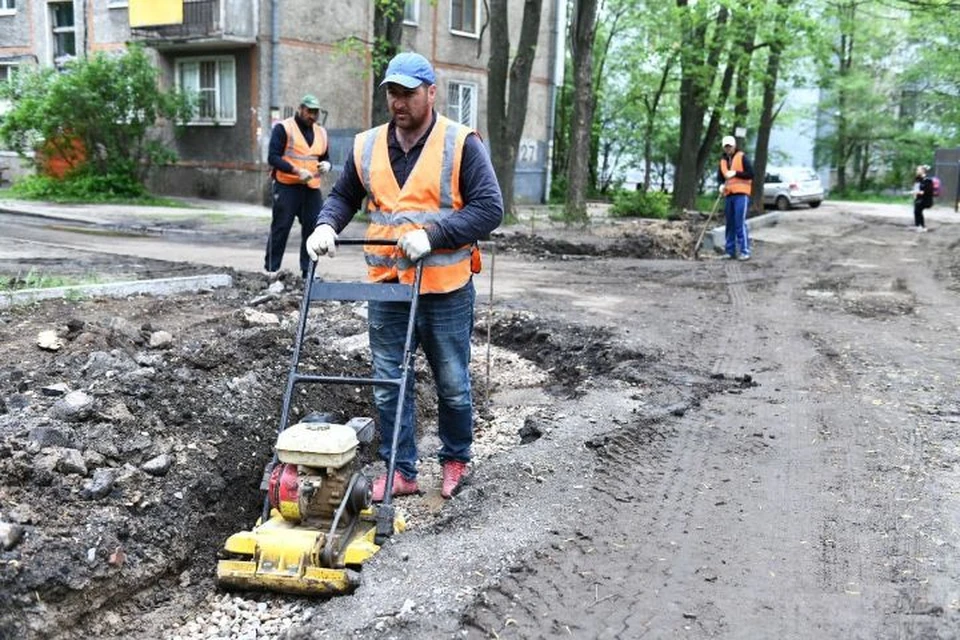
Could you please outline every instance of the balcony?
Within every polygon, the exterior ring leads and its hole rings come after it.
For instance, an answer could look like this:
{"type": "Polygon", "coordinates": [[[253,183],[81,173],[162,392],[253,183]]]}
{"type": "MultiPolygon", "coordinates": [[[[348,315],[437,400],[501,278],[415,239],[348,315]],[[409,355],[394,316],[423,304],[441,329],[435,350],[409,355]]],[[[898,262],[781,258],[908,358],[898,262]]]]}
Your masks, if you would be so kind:
{"type": "Polygon", "coordinates": [[[183,21],[179,24],[166,24],[151,26],[140,26],[131,28],[131,39],[159,49],[176,48],[183,46],[214,48],[218,46],[244,44],[253,45],[256,41],[256,0],[183,0],[183,21]]]}

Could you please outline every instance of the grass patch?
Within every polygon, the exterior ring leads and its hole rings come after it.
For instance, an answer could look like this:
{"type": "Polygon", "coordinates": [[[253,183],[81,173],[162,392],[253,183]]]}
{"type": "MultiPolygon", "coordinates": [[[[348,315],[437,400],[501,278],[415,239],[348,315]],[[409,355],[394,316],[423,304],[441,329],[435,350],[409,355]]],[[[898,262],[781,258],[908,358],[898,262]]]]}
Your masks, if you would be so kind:
{"type": "Polygon", "coordinates": [[[78,285],[87,284],[97,284],[101,282],[100,278],[93,274],[83,277],[62,276],[47,274],[32,269],[25,274],[19,273],[14,276],[3,277],[0,281],[0,291],[8,292],[32,289],[45,289],[78,285]]]}
{"type": "Polygon", "coordinates": [[[856,191],[850,191],[842,192],[836,191],[829,194],[831,200],[888,204],[912,204],[913,198],[911,193],[905,193],[901,194],[895,193],[862,192],[856,191]]]}
{"type": "Polygon", "coordinates": [[[19,180],[3,193],[4,197],[20,199],[53,202],[63,204],[127,204],[145,206],[157,206],[181,208],[191,206],[178,200],[155,196],[145,192],[139,185],[133,185],[121,178],[83,176],[67,179],[61,179],[36,175],[26,177],[19,180]]]}

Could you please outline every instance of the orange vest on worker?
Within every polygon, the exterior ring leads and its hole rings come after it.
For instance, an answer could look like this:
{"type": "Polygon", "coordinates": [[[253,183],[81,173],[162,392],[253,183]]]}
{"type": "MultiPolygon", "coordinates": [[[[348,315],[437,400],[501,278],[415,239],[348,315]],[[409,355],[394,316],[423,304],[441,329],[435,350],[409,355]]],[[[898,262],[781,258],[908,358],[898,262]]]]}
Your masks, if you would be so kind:
{"type": "MultiPolygon", "coordinates": [[[[737,194],[750,195],[752,190],[752,180],[735,177],[725,179],[725,194],[730,195],[737,194]]],[[[738,172],[742,172],[744,168],[743,163],[743,157],[744,155],[742,151],[736,151],[732,159],[732,170],[738,172]]],[[[725,174],[729,170],[726,158],[722,157],[720,160],[720,168],[721,174],[725,174]]]]}
{"type": "MultiPolygon", "coordinates": [[[[294,118],[290,117],[281,122],[286,132],[287,142],[283,155],[283,159],[290,163],[296,170],[305,169],[315,176],[305,184],[312,189],[320,189],[320,180],[318,168],[319,158],[327,153],[327,136],[325,130],[317,124],[313,124],[314,139],[312,145],[308,145],[294,118]]],[[[303,184],[297,173],[287,173],[276,169],[275,174],[276,179],[283,184],[303,184]]]]}
{"type": "MultiPolygon", "coordinates": [[[[370,221],[366,234],[367,239],[398,239],[405,233],[439,221],[458,212],[464,206],[459,183],[461,158],[465,141],[471,130],[439,114],[419,157],[402,188],[398,185],[390,160],[388,148],[388,125],[379,126],[355,136],[354,161],[360,179],[368,194],[368,212],[370,221]]],[[[474,273],[480,272],[479,251],[473,243],[454,249],[435,249],[424,259],[420,293],[447,293],[463,287],[474,273]]],[[[396,246],[366,245],[365,254],[370,279],[375,282],[398,280],[402,283],[413,284],[415,274],[414,263],[405,257],[396,246]]]]}

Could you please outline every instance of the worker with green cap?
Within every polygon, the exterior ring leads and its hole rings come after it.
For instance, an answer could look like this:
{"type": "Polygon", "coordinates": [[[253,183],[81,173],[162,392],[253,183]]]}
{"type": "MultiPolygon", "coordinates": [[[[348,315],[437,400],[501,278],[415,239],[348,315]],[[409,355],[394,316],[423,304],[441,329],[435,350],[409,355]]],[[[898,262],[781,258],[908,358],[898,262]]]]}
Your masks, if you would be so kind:
{"type": "Polygon", "coordinates": [[[294,219],[298,219],[301,225],[300,266],[302,275],[306,277],[310,262],[304,243],[314,230],[317,216],[323,203],[320,188],[320,176],[330,170],[327,135],[325,129],[317,123],[320,107],[319,100],[309,93],[303,97],[295,115],[279,122],[273,127],[267,160],[271,167],[272,221],[266,248],[264,267],[269,274],[276,274],[280,269],[288,238],[294,219]]]}

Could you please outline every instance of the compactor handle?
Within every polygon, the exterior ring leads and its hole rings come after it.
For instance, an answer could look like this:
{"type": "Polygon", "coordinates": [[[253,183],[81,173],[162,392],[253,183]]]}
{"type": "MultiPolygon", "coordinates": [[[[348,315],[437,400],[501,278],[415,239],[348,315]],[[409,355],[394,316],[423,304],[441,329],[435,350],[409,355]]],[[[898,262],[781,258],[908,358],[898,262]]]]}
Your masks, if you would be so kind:
{"type": "Polygon", "coordinates": [[[359,245],[388,246],[394,246],[398,244],[397,239],[354,239],[340,238],[338,237],[335,241],[337,245],[359,245]]]}

